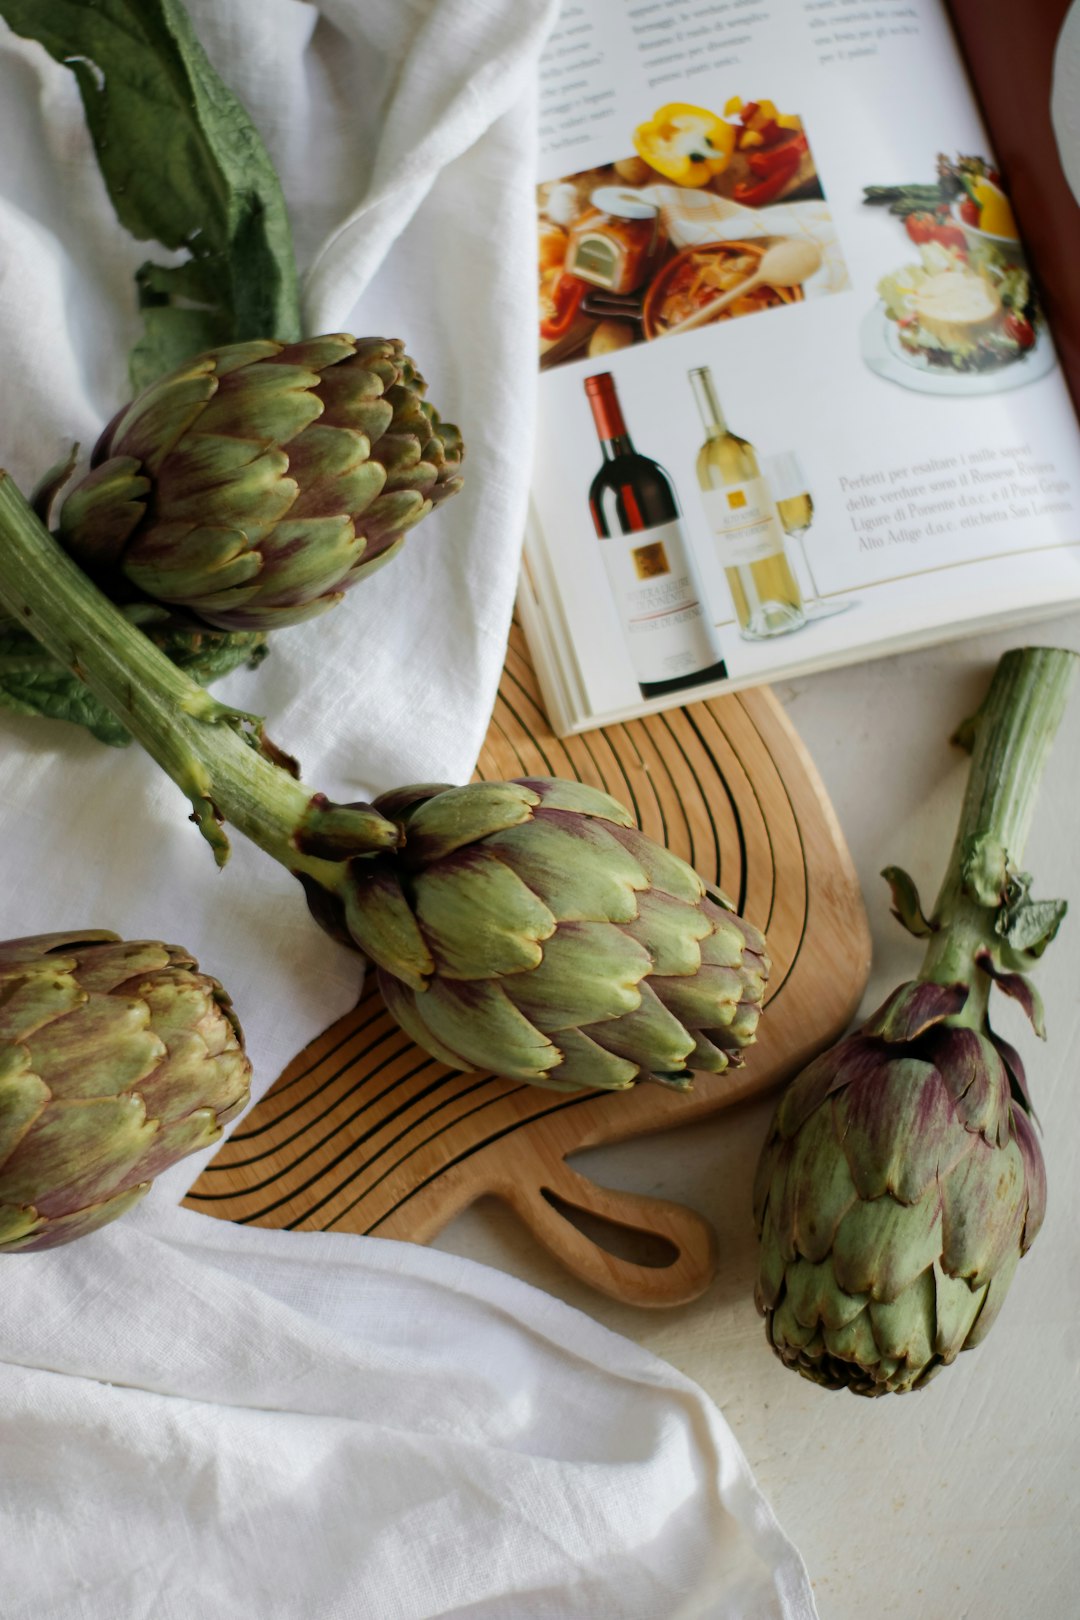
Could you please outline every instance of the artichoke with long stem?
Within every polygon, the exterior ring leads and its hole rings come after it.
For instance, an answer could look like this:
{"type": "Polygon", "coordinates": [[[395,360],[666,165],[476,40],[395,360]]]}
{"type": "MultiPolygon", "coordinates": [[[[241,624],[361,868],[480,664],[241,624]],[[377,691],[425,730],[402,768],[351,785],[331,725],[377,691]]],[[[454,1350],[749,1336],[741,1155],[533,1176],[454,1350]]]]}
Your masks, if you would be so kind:
{"type": "Polygon", "coordinates": [[[318,922],[375,962],[389,1007],[409,1034],[443,1062],[557,1088],[624,1089],[643,1077],[685,1089],[696,1069],[722,1073],[754,1039],[769,967],[763,936],[682,861],[638,832],[623,806],[589,786],[550,779],[401,788],[369,804],[336,804],[299,782],[256,718],[222,705],[170,663],[60,549],[8,477],[0,473],[0,600],[67,667],[75,671],[181,787],[220,865],[228,856],[227,821],[298,877],[318,922]]]}
{"type": "Polygon", "coordinates": [[[757,1171],[754,1206],[762,1245],[756,1296],[773,1350],[785,1364],[819,1384],[871,1396],[917,1389],[985,1336],[1001,1308],[1015,1269],[1039,1232],[1046,1201],[1045,1171],[1020,1056],[992,1028],[987,1013],[992,986],[1017,999],[1043,1034],[1040,998],[1026,975],[1056,934],[1066,906],[1031,899],[1029,876],[1019,868],[1041,775],[1077,669],[1075,653],[1025,648],[1002,658],[982,708],[956,739],[973,749],[968,788],[949,865],[933,914],[925,916],[912,880],[897,868],[887,868],[898,919],[928,945],[918,978],[901,985],[861,1027],[817,1059],[792,1083],[779,1104],[757,1171]]]}

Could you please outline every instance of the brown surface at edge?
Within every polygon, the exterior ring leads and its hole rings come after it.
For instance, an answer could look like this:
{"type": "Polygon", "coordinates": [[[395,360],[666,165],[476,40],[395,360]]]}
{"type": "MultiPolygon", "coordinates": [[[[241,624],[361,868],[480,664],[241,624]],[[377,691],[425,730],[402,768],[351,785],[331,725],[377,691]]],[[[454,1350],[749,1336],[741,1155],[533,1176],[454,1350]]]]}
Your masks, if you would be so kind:
{"type": "Polygon", "coordinates": [[[1080,261],[1080,210],[1062,167],[1050,111],[1055,48],[1071,0],[1032,0],[1022,9],[998,0],[946,0],[952,21],[1036,276],[1074,404],[1080,411],[1080,305],[1075,292],[1076,266],[1080,261]]]}

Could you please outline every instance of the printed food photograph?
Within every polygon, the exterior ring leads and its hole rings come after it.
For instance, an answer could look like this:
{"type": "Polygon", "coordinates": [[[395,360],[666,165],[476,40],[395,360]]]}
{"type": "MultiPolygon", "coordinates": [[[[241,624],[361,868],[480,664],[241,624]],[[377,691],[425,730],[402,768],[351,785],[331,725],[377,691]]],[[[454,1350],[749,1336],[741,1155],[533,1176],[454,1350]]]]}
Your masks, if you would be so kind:
{"type": "Polygon", "coordinates": [[[879,300],[864,321],[861,333],[862,356],[873,371],[906,387],[926,392],[967,394],[992,392],[1027,382],[1052,370],[1054,358],[1014,216],[999,173],[983,156],[938,154],[935,179],[928,183],[867,185],[863,203],[891,215],[907,236],[907,261],[877,282],[879,300]]]}
{"type": "Polygon", "coordinates": [[[802,119],[766,99],[745,101],[734,95],[719,112],[685,103],[663,105],[631,132],[632,155],[538,186],[538,280],[540,365],[545,369],[579,358],[595,359],[629,346],[842,290],[850,282],[802,119]]]}

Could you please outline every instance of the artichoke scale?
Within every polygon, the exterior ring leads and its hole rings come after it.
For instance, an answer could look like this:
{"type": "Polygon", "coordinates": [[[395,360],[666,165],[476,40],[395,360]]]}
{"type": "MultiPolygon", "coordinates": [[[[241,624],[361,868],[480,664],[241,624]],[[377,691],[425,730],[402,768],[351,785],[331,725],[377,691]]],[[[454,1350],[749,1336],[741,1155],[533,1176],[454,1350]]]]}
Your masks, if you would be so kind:
{"type": "MultiPolygon", "coordinates": [[[[531,821],[533,807],[538,803],[536,794],[516,783],[478,783],[429,794],[413,809],[405,806],[405,860],[407,864],[431,864],[483,838],[493,850],[499,848],[498,840],[490,837],[516,825],[531,821]]],[[[384,809],[384,800],[376,800],[377,808],[384,809]]]]}
{"type": "Polygon", "coordinates": [[[305,367],[279,359],[272,364],[264,362],[238,369],[220,378],[216,392],[207,401],[198,417],[198,432],[248,440],[254,437],[286,444],[318,420],[323,413],[323,407],[317,393],[318,374],[305,367]]]}
{"type": "Polygon", "coordinates": [[[694,1047],[694,1038],[656,996],[649,977],[639,983],[640,1005],[621,1016],[586,1027],[586,1033],[605,1049],[638,1065],[643,1071],[661,1076],[681,1074],[685,1071],[687,1060],[694,1047]]]}
{"type": "Polygon", "coordinates": [[[540,944],[555,932],[556,918],[542,901],[508,866],[484,848],[464,848],[411,877],[411,897],[415,914],[440,974],[450,979],[473,980],[489,979],[538,967],[544,955],[540,944]]]}
{"type": "Polygon", "coordinates": [[[198,603],[200,607],[209,602],[236,604],[246,601],[255,592],[264,561],[243,528],[221,524],[194,525],[186,521],[156,523],[138,533],[124,557],[125,574],[137,588],[165,602],[198,603]]]}
{"type": "Polygon", "coordinates": [[[517,1010],[499,985],[485,980],[458,983],[438,978],[414,998],[414,1006],[424,1024],[442,1048],[458,1054],[458,1067],[490,1070],[507,1079],[530,1081],[558,1067],[561,1053],[552,1041],[534,1026],[517,1010]]]}
{"type": "Polygon", "coordinates": [[[28,1053],[23,1045],[0,1045],[0,1179],[3,1174],[3,1165],[50,1102],[52,1094],[49,1087],[34,1070],[28,1053]]]}
{"type": "Polygon", "coordinates": [[[42,1215],[62,1214],[89,1203],[99,1202],[118,1191],[125,1177],[135,1171],[150,1148],[159,1128],[156,1122],[148,1120],[142,1099],[134,1092],[118,1096],[53,1102],[0,1167],[0,1203],[33,1204],[42,1215]]]}
{"type": "Polygon", "coordinates": [[[36,963],[25,971],[0,972],[0,1041],[15,1042],[24,1041],[53,1020],[84,1005],[88,998],[87,993],[72,975],[75,959],[62,957],[46,965],[36,963]]]}
{"type": "Polygon", "coordinates": [[[486,844],[500,856],[561,920],[629,924],[638,916],[640,895],[648,888],[648,878],[641,866],[611,837],[602,823],[546,810],[529,818],[521,817],[523,825],[495,833],[486,844]]]}
{"type": "MultiPolygon", "coordinates": [[[[637,896],[637,916],[624,925],[626,933],[641,943],[651,956],[654,971],[661,976],[690,976],[696,973],[702,964],[701,941],[712,933],[712,923],[699,906],[689,905],[661,891],[646,889],[637,896]]],[[[741,959],[741,954],[731,966],[736,966],[741,959]]]]}
{"type": "Polygon", "coordinates": [[[297,483],[289,475],[290,455],[277,445],[257,439],[240,440],[236,438],[190,432],[162,463],[156,478],[154,509],[156,521],[169,525],[187,523],[194,527],[223,527],[245,532],[253,546],[294,507],[298,497],[297,483]]]}
{"type": "Polygon", "coordinates": [[[149,1008],[142,999],[110,994],[94,994],[81,1006],[66,1015],[55,1018],[26,1041],[32,1064],[39,1074],[49,1074],[54,1097],[68,1099],[115,1096],[131,1090],[152,1073],[166,1053],[166,1045],[150,1026],[149,1008]]]}
{"type": "Polygon", "coordinates": [[[569,779],[528,777],[517,779],[518,784],[536,793],[545,810],[565,811],[577,816],[599,818],[620,827],[633,828],[633,819],[627,809],[611,796],[584,782],[569,779]]]}
{"type": "Polygon", "coordinates": [[[560,1054],[561,1063],[545,1078],[575,1089],[626,1090],[634,1084],[639,1072],[638,1065],[615,1055],[599,1045],[581,1030],[563,1029],[556,1034],[556,1041],[560,1054]]]}
{"type": "Polygon", "coordinates": [[[21,1249],[43,1250],[59,1246],[91,1233],[124,1214],[145,1196],[151,1184],[148,1179],[93,1204],[83,1205],[69,1213],[46,1219],[33,1210],[16,1210],[16,1221],[5,1221],[6,1209],[0,1203],[0,1251],[17,1252],[21,1249]],[[18,1219],[21,1215],[21,1231],[18,1219]]]}
{"type": "Polygon", "coordinates": [[[392,866],[374,859],[356,859],[349,863],[348,881],[343,893],[346,926],[353,943],[387,975],[393,975],[415,990],[422,990],[435,970],[435,962],[392,866]]]}
{"type": "Polygon", "coordinates": [[[705,885],[696,872],[684,861],[663,846],[656,843],[631,824],[623,824],[613,834],[645,871],[651,887],[690,904],[698,904],[705,896],[705,885]]]}
{"type": "Polygon", "coordinates": [[[889,1194],[903,1204],[913,1204],[927,1193],[940,1174],[950,1169],[967,1151],[967,1138],[939,1072],[930,1064],[908,1055],[890,1059],[884,1047],[878,1069],[861,1076],[835,1098],[839,1134],[854,1184],[861,1198],[870,1201],[889,1194]]]}
{"type": "Polygon", "coordinates": [[[871,1202],[856,1201],[840,1220],[832,1249],[837,1281],[850,1294],[869,1294],[875,1302],[894,1300],[941,1256],[942,1233],[941,1202],[936,1190],[910,1207],[901,1205],[887,1194],[871,1202]]]}
{"type": "Polygon", "coordinates": [[[546,1033],[560,1035],[576,1027],[619,1017],[638,1008],[642,1002],[640,983],[652,969],[649,953],[626,932],[605,923],[560,922],[551,937],[544,942],[542,960],[530,970],[505,976],[502,989],[524,1015],[546,1033]]]}
{"type": "Polygon", "coordinates": [[[149,385],[107,431],[107,444],[102,455],[95,451],[94,462],[98,463],[108,456],[134,457],[151,475],[156,475],[161,464],[196,421],[218,387],[215,364],[208,356],[201,356],[183,368],[149,385]]]}

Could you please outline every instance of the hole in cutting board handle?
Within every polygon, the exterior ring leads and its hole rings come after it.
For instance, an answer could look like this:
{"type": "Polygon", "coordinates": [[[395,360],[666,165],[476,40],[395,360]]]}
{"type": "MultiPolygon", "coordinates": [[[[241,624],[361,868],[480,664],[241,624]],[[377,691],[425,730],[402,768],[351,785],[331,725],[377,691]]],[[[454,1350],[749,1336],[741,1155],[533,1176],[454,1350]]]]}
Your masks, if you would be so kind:
{"type": "Polygon", "coordinates": [[[651,1269],[665,1269],[675,1264],[680,1259],[680,1251],[674,1243],[660,1234],[611,1220],[565,1200],[545,1185],[539,1189],[544,1200],[561,1216],[598,1247],[615,1258],[651,1269]]]}

